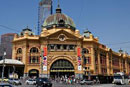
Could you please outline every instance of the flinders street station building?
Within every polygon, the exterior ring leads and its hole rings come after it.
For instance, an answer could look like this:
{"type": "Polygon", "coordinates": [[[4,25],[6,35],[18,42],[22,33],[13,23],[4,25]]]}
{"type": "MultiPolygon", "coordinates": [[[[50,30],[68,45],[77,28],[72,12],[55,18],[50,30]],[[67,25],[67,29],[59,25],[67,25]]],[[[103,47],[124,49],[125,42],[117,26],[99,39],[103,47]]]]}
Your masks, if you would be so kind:
{"type": "Polygon", "coordinates": [[[41,35],[34,35],[34,34],[31,29],[27,28],[23,30],[20,34],[16,34],[13,41],[12,40],[13,45],[13,49],[12,57],[13,59],[21,61],[24,65],[22,69],[23,69],[23,76],[37,76],[52,77],[71,76],[75,76],[75,78],[87,78],[89,77],[94,78],[98,77],[101,79],[105,77],[106,78],[111,79],[111,78],[115,72],[123,72],[129,75],[130,71],[130,57],[127,53],[123,53],[121,49],[119,52],[115,52],[111,49],[100,43],[99,42],[98,38],[93,35],[89,30],[85,30],[83,34],[81,36],[80,32],[76,27],[72,19],[66,15],[62,13],[62,10],[58,7],[55,14],[53,14],[46,18],[42,26],[42,30],[40,34],[41,35]]]}

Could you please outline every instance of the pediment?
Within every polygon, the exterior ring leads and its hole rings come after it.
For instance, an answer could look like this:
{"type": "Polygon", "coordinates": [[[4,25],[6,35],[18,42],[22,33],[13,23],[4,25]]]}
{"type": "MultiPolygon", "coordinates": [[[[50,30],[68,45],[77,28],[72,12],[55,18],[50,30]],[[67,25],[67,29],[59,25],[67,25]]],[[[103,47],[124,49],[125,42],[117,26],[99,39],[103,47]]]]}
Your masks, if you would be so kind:
{"type": "Polygon", "coordinates": [[[61,31],[57,31],[47,36],[48,37],[50,38],[48,39],[58,39],[64,37],[65,37],[66,40],[71,40],[82,39],[74,34],[76,33],[71,33],[64,30],[59,30],[61,31]]]}

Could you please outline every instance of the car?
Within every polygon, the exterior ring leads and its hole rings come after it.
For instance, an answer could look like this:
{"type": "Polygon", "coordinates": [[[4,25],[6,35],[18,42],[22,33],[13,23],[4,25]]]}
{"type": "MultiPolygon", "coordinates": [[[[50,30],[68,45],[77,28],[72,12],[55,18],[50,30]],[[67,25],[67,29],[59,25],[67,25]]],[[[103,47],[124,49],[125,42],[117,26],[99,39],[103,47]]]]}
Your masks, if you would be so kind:
{"type": "Polygon", "coordinates": [[[0,87],[14,87],[12,85],[8,84],[0,84],[0,87]]]}
{"type": "Polygon", "coordinates": [[[11,84],[13,83],[13,79],[12,78],[8,80],[8,83],[11,84]]]}
{"type": "Polygon", "coordinates": [[[10,78],[8,82],[11,84],[17,85],[21,85],[22,84],[20,80],[19,79],[15,79],[11,78],[11,80],[10,78]]]}
{"type": "Polygon", "coordinates": [[[80,81],[80,84],[83,85],[87,84],[88,85],[93,85],[94,83],[94,81],[84,79],[80,81]]]}
{"type": "Polygon", "coordinates": [[[52,87],[52,85],[51,81],[47,78],[37,78],[36,81],[36,87],[52,87]]]}
{"type": "MultiPolygon", "coordinates": [[[[9,79],[4,77],[3,81],[6,82],[8,82],[9,79]]],[[[0,78],[0,83],[2,80],[2,78],[0,78]]]]}
{"type": "Polygon", "coordinates": [[[28,85],[35,85],[36,84],[36,80],[34,79],[28,79],[28,81],[27,79],[25,83],[28,85]]]}

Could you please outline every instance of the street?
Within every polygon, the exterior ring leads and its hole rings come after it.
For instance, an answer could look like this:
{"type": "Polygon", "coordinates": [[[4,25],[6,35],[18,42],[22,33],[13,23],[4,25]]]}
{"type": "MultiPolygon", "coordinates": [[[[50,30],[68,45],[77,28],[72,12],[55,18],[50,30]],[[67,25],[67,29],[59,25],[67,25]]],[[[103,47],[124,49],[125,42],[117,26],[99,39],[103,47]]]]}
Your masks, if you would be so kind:
{"type": "MultiPolygon", "coordinates": [[[[106,84],[92,85],[87,85],[73,84],[74,85],[70,84],[65,84],[53,82],[52,81],[53,85],[52,87],[130,87],[130,85],[120,85],[110,84],[106,84]]],[[[30,85],[22,84],[22,86],[21,85],[17,86],[13,86],[15,87],[37,87],[34,85],[30,85]]]]}

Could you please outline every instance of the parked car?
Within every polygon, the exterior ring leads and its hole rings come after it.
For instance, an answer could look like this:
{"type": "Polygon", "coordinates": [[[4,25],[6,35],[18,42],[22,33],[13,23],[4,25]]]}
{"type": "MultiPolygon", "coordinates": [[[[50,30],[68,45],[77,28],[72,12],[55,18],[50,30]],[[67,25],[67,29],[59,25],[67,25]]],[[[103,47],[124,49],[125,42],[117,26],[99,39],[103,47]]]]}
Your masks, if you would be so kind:
{"type": "MultiPolygon", "coordinates": [[[[4,77],[3,81],[6,82],[8,82],[9,79],[4,77]]],[[[2,78],[0,78],[0,83],[2,80],[2,78]]]]}
{"type": "Polygon", "coordinates": [[[25,83],[28,85],[35,85],[36,83],[36,79],[28,79],[28,81],[27,79],[25,83]]]}
{"type": "Polygon", "coordinates": [[[47,78],[37,78],[36,81],[36,87],[52,87],[52,85],[51,81],[47,78]]]}
{"type": "Polygon", "coordinates": [[[0,84],[0,87],[14,87],[12,85],[8,84],[0,84]]]}
{"type": "Polygon", "coordinates": [[[20,80],[19,79],[15,79],[11,78],[11,80],[10,78],[8,82],[11,84],[17,85],[21,85],[22,84],[20,80]]]}
{"type": "Polygon", "coordinates": [[[83,85],[87,84],[88,85],[93,85],[94,83],[94,81],[84,79],[80,81],[80,84],[83,85]]]}

